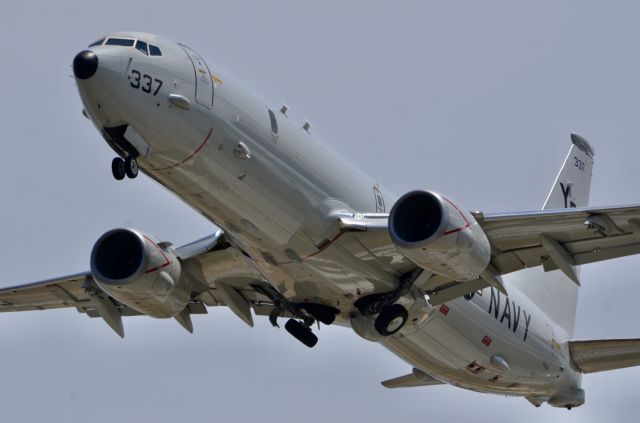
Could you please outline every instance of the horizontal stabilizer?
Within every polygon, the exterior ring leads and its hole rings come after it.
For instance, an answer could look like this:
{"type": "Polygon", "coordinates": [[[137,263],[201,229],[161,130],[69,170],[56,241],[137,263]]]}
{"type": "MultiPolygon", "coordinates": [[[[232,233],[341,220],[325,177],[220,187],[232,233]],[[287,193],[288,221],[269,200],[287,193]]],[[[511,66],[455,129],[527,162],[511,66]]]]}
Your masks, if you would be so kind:
{"type": "Polygon", "coordinates": [[[580,370],[584,373],[588,373],[604,371],[636,366],[640,365],[640,339],[614,339],[608,340],[570,341],[569,345],[571,354],[574,361],[580,370]]]}
{"type": "Polygon", "coordinates": [[[382,385],[388,388],[394,388],[413,387],[424,386],[439,385],[443,384],[443,383],[435,379],[418,369],[414,368],[412,373],[407,375],[388,380],[382,382],[382,385]]]}

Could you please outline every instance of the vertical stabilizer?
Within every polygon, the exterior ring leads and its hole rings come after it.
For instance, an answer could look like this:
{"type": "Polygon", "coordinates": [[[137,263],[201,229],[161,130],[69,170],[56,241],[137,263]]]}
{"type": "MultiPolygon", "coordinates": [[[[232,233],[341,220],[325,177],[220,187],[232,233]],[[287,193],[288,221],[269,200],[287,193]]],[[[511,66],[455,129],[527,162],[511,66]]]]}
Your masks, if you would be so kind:
{"type": "MultiPolygon", "coordinates": [[[[543,311],[571,336],[574,328],[578,293],[578,285],[559,270],[544,272],[537,268],[523,271],[514,276],[514,285],[533,300],[543,311]]],[[[588,206],[592,173],[594,150],[584,138],[575,134],[571,134],[572,146],[551,188],[543,207],[543,210],[582,207],[588,206]]],[[[576,282],[579,277],[579,270],[575,268],[576,282]]]]}
{"type": "Polygon", "coordinates": [[[592,171],[594,151],[587,141],[582,137],[572,133],[571,138],[573,144],[559,173],[548,195],[542,210],[578,207],[584,207],[588,205],[590,190],[592,171]]]}

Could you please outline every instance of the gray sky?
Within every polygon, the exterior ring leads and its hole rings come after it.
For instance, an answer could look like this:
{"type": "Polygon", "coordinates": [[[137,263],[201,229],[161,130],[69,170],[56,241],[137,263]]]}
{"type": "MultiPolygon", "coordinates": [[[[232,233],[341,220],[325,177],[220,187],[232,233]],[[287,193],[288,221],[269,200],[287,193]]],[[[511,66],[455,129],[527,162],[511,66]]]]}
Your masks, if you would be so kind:
{"type": "MultiPolygon", "coordinates": [[[[3,286],[86,270],[92,244],[106,229],[131,225],[179,245],[212,232],[215,228],[147,177],[116,184],[110,173],[111,151],[82,113],[69,65],[75,54],[99,36],[122,29],[160,33],[191,46],[209,60],[210,67],[224,66],[273,107],[286,101],[295,120],[310,119],[317,137],[398,194],[420,186],[452,195],[467,208],[492,212],[539,209],[568,149],[572,130],[585,136],[596,148],[591,205],[640,203],[638,126],[640,58],[640,3],[631,1],[431,1],[427,2],[331,1],[226,1],[186,2],[113,0],[108,2],[5,2],[0,16],[2,101],[0,105],[3,163],[0,167],[0,282],[3,286]]],[[[195,335],[189,335],[176,322],[137,317],[125,320],[127,337],[122,341],[100,319],[90,319],[71,310],[0,315],[0,408],[3,420],[17,422],[39,419],[105,422],[221,420],[388,421],[494,420],[498,417],[530,421],[561,418],[565,421],[636,421],[640,368],[584,376],[587,405],[569,412],[544,406],[537,410],[523,399],[508,399],[446,387],[386,390],[378,382],[409,372],[409,366],[382,348],[340,328],[322,328],[319,345],[311,351],[261,318],[252,330],[226,310],[210,310],[210,315],[194,317],[195,335]]],[[[576,338],[637,337],[638,256],[584,268],[576,338]]]]}

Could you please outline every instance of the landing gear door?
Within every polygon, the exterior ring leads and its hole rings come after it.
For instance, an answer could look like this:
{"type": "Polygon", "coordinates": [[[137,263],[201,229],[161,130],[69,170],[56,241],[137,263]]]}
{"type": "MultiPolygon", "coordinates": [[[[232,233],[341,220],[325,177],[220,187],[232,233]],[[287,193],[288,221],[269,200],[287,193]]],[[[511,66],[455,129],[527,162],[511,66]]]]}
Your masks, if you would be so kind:
{"type": "Polygon", "coordinates": [[[213,83],[211,74],[207,65],[203,58],[187,46],[181,45],[181,46],[189,57],[193,65],[195,74],[195,99],[198,104],[211,109],[213,104],[213,83]]]}

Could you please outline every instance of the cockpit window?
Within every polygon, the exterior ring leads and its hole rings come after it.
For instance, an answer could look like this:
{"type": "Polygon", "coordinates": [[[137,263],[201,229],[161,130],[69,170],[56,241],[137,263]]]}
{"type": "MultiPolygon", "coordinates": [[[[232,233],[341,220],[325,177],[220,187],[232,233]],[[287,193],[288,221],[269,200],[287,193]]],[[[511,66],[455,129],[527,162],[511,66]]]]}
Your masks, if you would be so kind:
{"type": "Polygon", "coordinates": [[[110,45],[128,47],[134,47],[138,50],[146,55],[157,56],[162,56],[162,52],[157,46],[151,45],[144,41],[132,39],[118,38],[108,37],[110,38],[106,38],[106,43],[104,38],[95,42],[90,45],[90,47],[101,45],[110,45]]]}
{"type": "Polygon", "coordinates": [[[161,51],[158,47],[153,45],[149,45],[149,51],[151,56],[160,56],[162,55],[161,51]]]}
{"type": "Polygon", "coordinates": [[[110,45],[123,46],[130,47],[134,46],[134,40],[132,39],[112,38],[108,38],[105,44],[106,45],[110,45]]]}
{"type": "Polygon", "coordinates": [[[96,41],[89,45],[89,47],[91,47],[98,46],[103,44],[105,40],[105,38],[103,38],[101,39],[96,41]]]}
{"type": "Polygon", "coordinates": [[[148,55],[147,43],[143,41],[139,40],[137,40],[135,46],[136,50],[137,49],[146,55],[148,55]]]}

